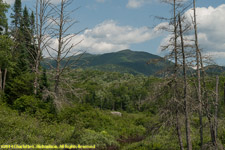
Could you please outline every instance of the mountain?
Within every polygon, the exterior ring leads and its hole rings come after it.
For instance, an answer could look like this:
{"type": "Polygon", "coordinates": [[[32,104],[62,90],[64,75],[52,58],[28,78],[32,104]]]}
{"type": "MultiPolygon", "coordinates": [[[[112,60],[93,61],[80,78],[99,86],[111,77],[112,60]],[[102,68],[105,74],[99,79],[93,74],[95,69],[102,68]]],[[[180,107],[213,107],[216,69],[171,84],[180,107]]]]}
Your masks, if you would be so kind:
{"type": "MultiPolygon", "coordinates": [[[[78,67],[92,69],[98,70],[115,72],[128,73],[136,74],[153,75],[162,70],[169,65],[172,64],[171,62],[164,60],[159,56],[151,54],[146,52],[134,51],[127,49],[128,50],[124,50],[117,52],[109,53],[98,55],[88,54],[88,53],[81,55],[74,56],[69,62],[69,64],[71,64],[75,61],[77,61],[76,65],[77,66],[73,66],[73,68],[77,68],[78,67]],[[79,57],[79,61],[76,60],[78,60],[79,57]]],[[[43,67],[48,68],[47,64],[51,64],[54,68],[56,65],[54,61],[50,59],[43,59],[45,60],[41,63],[43,67]]],[[[65,65],[66,61],[62,61],[61,65],[65,65]]]]}
{"type": "Polygon", "coordinates": [[[223,74],[224,76],[225,72],[225,66],[213,65],[209,65],[204,68],[206,73],[209,75],[222,75],[223,74]]]}

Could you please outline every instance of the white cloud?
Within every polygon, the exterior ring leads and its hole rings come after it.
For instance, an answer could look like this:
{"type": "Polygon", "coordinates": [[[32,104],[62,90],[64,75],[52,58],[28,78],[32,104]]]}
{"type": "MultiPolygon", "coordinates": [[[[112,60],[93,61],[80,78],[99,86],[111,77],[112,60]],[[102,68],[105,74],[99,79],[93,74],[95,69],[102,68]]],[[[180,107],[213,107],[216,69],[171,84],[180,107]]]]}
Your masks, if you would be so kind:
{"type": "Polygon", "coordinates": [[[152,0],[128,0],[128,2],[126,6],[128,8],[138,8],[148,3],[152,2],[152,0]]]}
{"type": "MultiPolygon", "coordinates": [[[[210,6],[211,7],[205,8],[207,7],[200,7],[196,8],[197,17],[198,31],[198,36],[200,48],[202,48],[205,54],[211,54],[213,58],[221,58],[221,57],[225,58],[225,29],[224,31],[225,20],[224,16],[225,12],[225,4],[223,4],[215,8],[210,6]]],[[[191,22],[193,14],[193,9],[189,9],[185,14],[186,15],[189,22],[191,22]]],[[[166,42],[168,42],[168,37],[166,37],[166,38],[162,40],[161,45],[166,42]]]]}
{"type": "Polygon", "coordinates": [[[111,20],[107,21],[105,21],[92,29],[89,29],[85,31],[83,35],[81,35],[84,40],[80,45],[81,48],[85,48],[91,53],[103,53],[117,51],[123,49],[129,48],[131,44],[135,44],[144,42],[149,40],[155,37],[159,34],[158,31],[152,30],[146,27],[135,28],[130,26],[119,26],[115,21],[111,20]]]}
{"type": "MultiPolygon", "coordinates": [[[[118,25],[118,23],[112,20],[107,20],[109,21],[105,21],[100,24],[96,25],[93,29],[89,29],[85,30],[83,34],[78,35],[73,39],[72,43],[77,43],[82,40],[83,40],[78,46],[77,44],[76,50],[83,50],[88,52],[89,53],[100,54],[110,52],[114,52],[125,49],[129,48],[131,44],[136,44],[140,43],[145,42],[158,36],[161,33],[156,29],[158,28],[152,29],[147,28],[149,27],[144,27],[136,28],[129,26],[122,26],[118,25]]],[[[56,46],[57,46],[57,40],[52,44],[56,46]]]]}

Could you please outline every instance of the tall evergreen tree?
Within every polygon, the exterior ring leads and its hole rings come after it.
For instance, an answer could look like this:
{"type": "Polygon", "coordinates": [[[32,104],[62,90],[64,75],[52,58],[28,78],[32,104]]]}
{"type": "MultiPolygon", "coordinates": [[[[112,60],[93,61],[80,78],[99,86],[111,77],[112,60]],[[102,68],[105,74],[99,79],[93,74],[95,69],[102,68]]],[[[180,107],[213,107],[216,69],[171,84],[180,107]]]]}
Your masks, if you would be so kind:
{"type": "Polygon", "coordinates": [[[22,5],[21,0],[15,0],[14,6],[13,9],[13,13],[11,14],[12,22],[13,26],[16,28],[18,28],[20,24],[22,13],[22,5]]]}
{"type": "Polygon", "coordinates": [[[29,48],[31,44],[31,36],[30,23],[31,25],[30,20],[30,18],[29,13],[26,6],[25,6],[23,11],[23,15],[22,17],[20,30],[21,30],[23,35],[21,36],[25,37],[22,39],[24,39],[24,43],[27,49],[28,48],[29,48]]]}
{"type": "Polygon", "coordinates": [[[35,18],[33,10],[30,16],[30,24],[31,34],[33,38],[34,36],[34,34],[35,30],[34,32],[35,28],[35,18]]]}
{"type": "Polygon", "coordinates": [[[37,47],[34,47],[38,45],[35,45],[36,38],[35,37],[35,18],[33,10],[29,17],[29,29],[30,47],[29,51],[30,53],[30,59],[32,62],[31,61],[33,69],[35,65],[35,60],[37,53],[37,47]]]}
{"type": "Polygon", "coordinates": [[[30,19],[29,13],[27,7],[25,6],[23,10],[23,13],[20,22],[20,26],[18,31],[19,33],[19,37],[23,39],[18,39],[20,43],[18,43],[19,45],[19,61],[18,65],[22,72],[30,70],[31,66],[30,62],[31,62],[30,56],[29,52],[31,48],[31,42],[30,19]]]}
{"type": "Polygon", "coordinates": [[[17,74],[20,75],[21,73],[29,70],[29,54],[28,50],[30,43],[31,40],[30,39],[29,31],[30,23],[30,17],[28,11],[26,7],[22,11],[22,5],[21,0],[15,0],[14,6],[13,9],[13,13],[11,14],[12,22],[12,30],[11,35],[13,36],[15,44],[14,51],[15,58],[14,58],[17,63],[17,68],[19,69],[16,69],[17,74]]]}
{"type": "Polygon", "coordinates": [[[8,5],[5,3],[3,3],[3,0],[0,0],[0,33],[1,35],[4,30],[7,32],[8,26],[6,14],[7,10],[8,12],[9,5],[8,5]]]}

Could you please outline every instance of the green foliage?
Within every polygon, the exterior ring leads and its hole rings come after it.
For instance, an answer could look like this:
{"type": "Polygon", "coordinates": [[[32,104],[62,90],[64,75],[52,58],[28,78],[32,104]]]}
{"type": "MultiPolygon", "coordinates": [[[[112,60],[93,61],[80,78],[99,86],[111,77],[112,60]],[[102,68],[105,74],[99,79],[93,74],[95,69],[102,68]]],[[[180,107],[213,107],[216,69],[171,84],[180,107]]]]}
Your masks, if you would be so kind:
{"type": "Polygon", "coordinates": [[[18,98],[24,95],[31,95],[33,92],[33,81],[34,77],[33,75],[29,73],[27,73],[20,75],[13,79],[9,82],[5,92],[7,97],[8,97],[8,102],[9,104],[13,104],[13,100],[14,101],[18,98]]]}
{"type": "Polygon", "coordinates": [[[0,0],[0,36],[3,32],[4,29],[7,33],[8,27],[8,25],[7,20],[8,20],[6,16],[6,12],[8,11],[9,5],[8,5],[5,3],[3,3],[3,0],[0,0]]]}
{"type": "Polygon", "coordinates": [[[25,95],[21,97],[17,99],[16,99],[13,105],[15,109],[19,111],[21,113],[25,113],[40,119],[42,119],[46,121],[54,121],[56,116],[56,114],[53,103],[51,101],[45,102],[34,97],[35,96],[29,96],[25,95]]]}
{"type": "Polygon", "coordinates": [[[15,28],[18,28],[21,20],[22,12],[22,5],[21,0],[15,0],[14,6],[13,9],[13,13],[11,14],[12,22],[15,28]]]}
{"type": "Polygon", "coordinates": [[[25,96],[27,95],[23,96],[15,100],[14,105],[15,109],[16,109],[20,112],[26,112],[30,114],[35,114],[38,109],[39,100],[32,96],[25,96]]]}
{"type": "Polygon", "coordinates": [[[95,145],[97,148],[106,149],[106,148],[111,146],[118,147],[119,145],[115,138],[116,137],[114,137],[105,131],[99,132],[95,132],[94,130],[86,129],[85,129],[81,135],[78,143],[80,143],[82,145],[95,145]]]}
{"type": "Polygon", "coordinates": [[[146,130],[145,129],[141,124],[136,125],[136,119],[138,119],[141,117],[138,115],[136,116],[125,114],[124,113],[122,117],[112,115],[111,113],[107,111],[103,111],[96,109],[95,109],[88,105],[78,105],[71,107],[67,107],[58,114],[59,118],[59,122],[62,122],[67,123],[71,125],[78,126],[78,125],[85,129],[88,129],[93,130],[97,132],[105,131],[111,135],[112,135],[117,138],[121,136],[125,138],[140,136],[144,135],[146,130]]]}
{"type": "MultiPolygon", "coordinates": [[[[138,75],[140,76],[134,76],[130,74],[113,73],[103,72],[102,71],[84,70],[79,69],[74,71],[71,73],[67,74],[66,78],[73,80],[75,77],[76,83],[71,85],[72,87],[82,89],[81,92],[85,91],[85,95],[83,95],[84,99],[82,102],[85,102],[101,109],[109,109],[120,110],[118,111],[124,110],[128,112],[144,111],[143,102],[149,95],[152,91],[148,90],[153,86],[155,82],[159,82],[155,79],[155,81],[152,76],[150,80],[149,78],[144,76],[138,75]]],[[[72,101],[76,101],[73,98],[72,101]]]]}
{"type": "Polygon", "coordinates": [[[5,106],[0,106],[0,127],[1,125],[0,132],[0,145],[7,144],[12,144],[10,145],[19,144],[27,144],[31,145],[36,144],[46,144],[44,145],[50,144],[54,145],[56,144],[69,143],[71,137],[73,133],[74,127],[71,126],[67,124],[57,123],[59,124],[42,122],[38,119],[33,118],[27,115],[22,114],[20,115],[19,116],[17,112],[10,109],[5,106]]]}
{"type": "Polygon", "coordinates": [[[11,70],[10,67],[11,69],[13,65],[14,65],[12,61],[11,47],[13,46],[13,42],[8,36],[4,35],[0,35],[0,68],[4,69],[7,68],[9,69],[7,70],[11,70]]]}

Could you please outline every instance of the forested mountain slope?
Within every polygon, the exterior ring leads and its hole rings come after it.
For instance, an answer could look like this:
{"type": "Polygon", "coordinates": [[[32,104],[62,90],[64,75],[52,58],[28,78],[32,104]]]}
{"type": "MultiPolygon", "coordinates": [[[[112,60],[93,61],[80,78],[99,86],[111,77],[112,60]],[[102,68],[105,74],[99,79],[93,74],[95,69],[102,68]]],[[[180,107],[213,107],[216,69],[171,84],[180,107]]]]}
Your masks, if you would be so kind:
{"type": "MultiPolygon", "coordinates": [[[[83,68],[90,68],[96,70],[108,71],[126,73],[139,74],[150,75],[154,75],[158,72],[163,70],[164,68],[168,67],[169,64],[173,64],[168,61],[164,60],[159,56],[151,54],[146,52],[133,51],[126,49],[128,50],[123,50],[118,52],[108,53],[99,55],[95,55],[87,53],[84,54],[80,57],[80,55],[72,57],[69,63],[73,63],[75,61],[79,58],[80,58],[77,62],[78,63],[72,67],[74,68],[80,67],[83,68]],[[147,63],[150,62],[152,63],[147,63]]],[[[50,64],[54,67],[55,67],[55,63],[53,60],[49,59],[44,59],[44,60],[41,65],[48,69],[50,64]]],[[[62,65],[64,65],[66,61],[65,59],[63,62],[62,60],[62,65]]]]}

